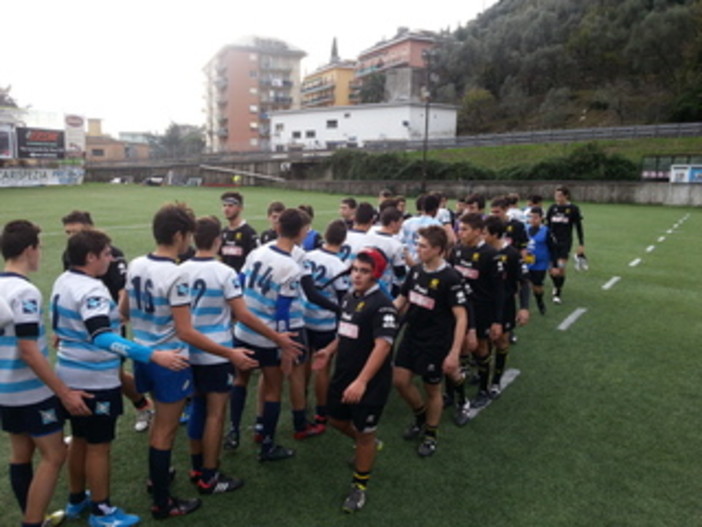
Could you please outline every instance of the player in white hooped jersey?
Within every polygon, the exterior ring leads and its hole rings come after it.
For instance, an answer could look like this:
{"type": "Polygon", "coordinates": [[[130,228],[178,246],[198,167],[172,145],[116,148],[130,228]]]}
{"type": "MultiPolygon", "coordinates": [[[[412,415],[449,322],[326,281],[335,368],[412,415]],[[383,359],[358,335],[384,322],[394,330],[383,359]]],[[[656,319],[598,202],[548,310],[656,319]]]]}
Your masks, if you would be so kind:
{"type": "Polygon", "coordinates": [[[340,257],[349,268],[356,257],[354,256],[363,248],[368,246],[368,233],[372,226],[375,215],[375,208],[369,203],[363,202],[358,205],[354,218],[353,226],[348,230],[345,241],[340,251],[340,257]]]}
{"type": "MultiPolygon", "coordinates": [[[[132,320],[135,340],[158,349],[184,349],[186,344],[226,358],[239,368],[245,369],[255,367],[256,362],[248,357],[247,350],[222,346],[194,328],[191,321],[189,278],[176,263],[177,257],[188,249],[195,226],[195,219],[192,210],[182,203],[164,205],[155,214],[151,225],[157,248],[153,253],[135,260],[129,266],[127,280],[128,301],[121,301],[120,310],[122,315],[132,320]]],[[[171,455],[179,420],[187,398],[192,392],[193,382],[191,369],[175,372],[167,371],[157,365],[144,365],[136,363],[135,370],[137,389],[142,392],[150,391],[155,405],[155,417],[149,439],[149,471],[153,494],[152,518],[161,519],[188,514],[198,509],[201,504],[199,499],[179,499],[169,494],[171,455]]],[[[182,354],[187,355],[187,349],[182,354]]]]}
{"type": "Polygon", "coordinates": [[[69,386],[89,392],[93,397],[88,401],[92,416],[71,416],[72,441],[69,450],[69,503],[66,508],[68,517],[77,517],[83,510],[91,508],[90,525],[133,526],[141,520],[138,516],[127,514],[110,503],[110,443],[114,440],[117,420],[122,411],[121,383],[119,373],[122,357],[129,357],[142,362],[153,362],[171,370],[187,369],[187,361],[173,351],[157,351],[134,343],[121,337],[119,316],[113,299],[107,287],[98,277],[105,274],[113,259],[109,236],[99,231],[87,229],[73,235],[68,241],[67,252],[70,268],[59,276],[53,286],[51,297],[52,326],[59,343],[58,352],[57,375],[69,386]]]}
{"type": "Polygon", "coordinates": [[[382,275],[378,281],[379,286],[389,297],[394,298],[406,274],[405,249],[403,245],[396,237],[402,226],[402,213],[395,207],[383,208],[380,217],[381,227],[369,236],[368,245],[381,250],[388,263],[382,275]]]}
{"type": "MultiPolygon", "coordinates": [[[[348,275],[348,266],[339,258],[339,250],[344,242],[347,230],[343,220],[335,220],[328,225],[324,235],[325,243],[321,248],[307,253],[304,264],[310,273],[319,292],[336,304],[341,305],[341,300],[350,287],[348,275]]],[[[324,308],[305,300],[305,322],[311,355],[328,345],[335,339],[338,322],[338,313],[324,308]]],[[[314,386],[315,390],[316,406],[314,427],[325,427],[327,423],[327,395],[330,378],[330,368],[319,369],[315,374],[314,386]]]]}
{"type": "Polygon", "coordinates": [[[63,406],[73,415],[88,415],[90,411],[82,397],[90,397],[83,392],[69,389],[58,377],[48,361],[42,310],[43,300],[39,289],[29,281],[28,274],[38,271],[41,257],[40,228],[27,220],[14,220],[5,225],[0,236],[0,248],[5,262],[4,271],[0,273],[0,421],[3,429],[10,437],[9,474],[10,484],[21,512],[23,525],[36,525],[57,524],[66,517],[63,511],[52,514],[45,522],[45,515],[66,455],[66,449],[63,439],[63,406]],[[32,463],[35,451],[40,452],[40,460],[34,467],[32,463]]]}
{"type": "MultiPolygon", "coordinates": [[[[197,219],[194,238],[197,249],[195,256],[180,266],[189,275],[191,295],[191,315],[194,328],[222,346],[233,347],[232,315],[256,331],[261,332],[283,349],[294,350],[296,346],[289,335],[276,333],[253,315],[247,308],[244,302],[238,275],[234,269],[217,260],[222,242],[220,234],[221,224],[215,216],[197,219]]],[[[234,370],[229,360],[191,346],[190,354],[196,393],[188,426],[192,467],[190,479],[196,481],[200,494],[210,494],[228,492],[241,488],[243,480],[226,476],[218,470],[221,447],[221,440],[227,403],[232,386],[234,370]]]]}

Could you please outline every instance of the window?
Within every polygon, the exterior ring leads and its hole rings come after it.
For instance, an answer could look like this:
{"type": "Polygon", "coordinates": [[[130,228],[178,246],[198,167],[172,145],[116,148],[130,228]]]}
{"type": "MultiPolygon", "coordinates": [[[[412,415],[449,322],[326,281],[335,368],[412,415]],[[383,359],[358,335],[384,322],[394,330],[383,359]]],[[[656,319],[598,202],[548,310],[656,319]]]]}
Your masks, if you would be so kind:
{"type": "Polygon", "coordinates": [[[252,122],[254,121],[250,122],[250,129],[253,130],[257,130],[259,125],[258,126],[258,122],[252,122]]]}
{"type": "Polygon", "coordinates": [[[258,76],[258,72],[256,70],[252,70],[249,72],[250,78],[257,78],[258,76]]]}
{"type": "Polygon", "coordinates": [[[105,155],[105,153],[104,149],[92,149],[91,151],[91,155],[97,157],[101,157],[105,155]]]}
{"type": "Polygon", "coordinates": [[[344,118],[349,118],[351,117],[351,113],[350,112],[347,112],[344,114],[344,118]]]}
{"type": "Polygon", "coordinates": [[[250,54],[249,55],[249,60],[252,61],[257,61],[257,54],[253,53],[252,53],[250,54]]]}
{"type": "Polygon", "coordinates": [[[256,105],[250,105],[249,108],[250,112],[253,113],[258,113],[258,106],[256,105]]]}
{"type": "Polygon", "coordinates": [[[338,121],[336,120],[327,120],[326,125],[327,128],[330,129],[334,129],[338,128],[338,121]]]}
{"type": "Polygon", "coordinates": [[[316,134],[314,130],[307,130],[305,133],[305,137],[308,138],[315,138],[316,136],[316,134]]]}
{"type": "Polygon", "coordinates": [[[275,126],[275,130],[276,132],[280,132],[284,131],[284,123],[276,123],[275,126]]]}
{"type": "Polygon", "coordinates": [[[258,146],[259,142],[257,138],[251,138],[250,141],[250,145],[253,146],[258,146]]]}
{"type": "Polygon", "coordinates": [[[292,134],[292,138],[295,139],[300,139],[301,137],[301,132],[299,131],[293,131],[292,134]]]}
{"type": "Polygon", "coordinates": [[[249,88],[249,93],[252,95],[257,95],[258,93],[258,89],[256,87],[253,87],[249,88]]]}

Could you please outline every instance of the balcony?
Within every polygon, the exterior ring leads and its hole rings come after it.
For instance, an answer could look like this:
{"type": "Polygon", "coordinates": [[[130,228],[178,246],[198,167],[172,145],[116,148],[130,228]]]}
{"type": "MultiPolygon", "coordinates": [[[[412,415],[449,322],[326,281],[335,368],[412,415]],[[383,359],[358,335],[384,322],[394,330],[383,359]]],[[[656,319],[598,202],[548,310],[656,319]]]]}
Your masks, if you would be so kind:
{"type": "Polygon", "coordinates": [[[217,99],[217,105],[222,106],[226,106],[228,103],[228,99],[226,98],[221,97],[217,99]]]}
{"type": "Polygon", "coordinates": [[[217,136],[221,138],[224,138],[228,137],[228,129],[226,128],[221,128],[217,130],[217,136]]]}
{"type": "Polygon", "coordinates": [[[313,93],[329,89],[334,89],[336,83],[330,82],[317,82],[313,83],[304,83],[301,88],[301,93],[304,95],[313,93]]]}

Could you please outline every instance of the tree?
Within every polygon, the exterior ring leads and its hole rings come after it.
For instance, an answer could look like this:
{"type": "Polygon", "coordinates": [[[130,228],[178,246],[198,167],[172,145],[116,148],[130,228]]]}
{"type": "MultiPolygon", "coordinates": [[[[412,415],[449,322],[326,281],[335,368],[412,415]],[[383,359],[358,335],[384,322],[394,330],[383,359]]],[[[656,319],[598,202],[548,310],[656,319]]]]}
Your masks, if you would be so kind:
{"type": "Polygon", "coordinates": [[[8,86],[5,88],[0,87],[0,107],[6,107],[17,108],[18,106],[14,99],[10,94],[11,86],[8,86]]]}
{"type": "Polygon", "coordinates": [[[489,127],[490,122],[494,120],[497,108],[496,98],[489,91],[482,88],[474,88],[467,91],[462,100],[462,104],[458,116],[458,127],[459,133],[477,133],[486,131],[489,127]]]}
{"type": "Polygon", "coordinates": [[[203,127],[191,125],[180,125],[175,123],[171,123],[163,135],[153,134],[148,137],[149,143],[151,147],[152,157],[157,158],[171,158],[184,157],[198,155],[203,151],[205,144],[203,127]]]}
{"type": "Polygon", "coordinates": [[[362,103],[379,103],[385,101],[385,89],[386,75],[382,72],[376,72],[368,75],[364,80],[360,90],[360,98],[362,103]]]}

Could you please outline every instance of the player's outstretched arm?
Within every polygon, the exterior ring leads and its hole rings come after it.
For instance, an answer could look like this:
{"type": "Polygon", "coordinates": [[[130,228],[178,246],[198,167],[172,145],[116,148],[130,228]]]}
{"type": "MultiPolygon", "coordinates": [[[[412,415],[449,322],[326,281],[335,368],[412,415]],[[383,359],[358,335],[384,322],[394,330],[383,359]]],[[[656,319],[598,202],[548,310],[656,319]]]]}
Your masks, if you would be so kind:
{"type": "Polygon", "coordinates": [[[213,341],[195,329],[192,325],[190,309],[188,304],[179,306],[173,306],[172,311],[176,332],[179,339],[192,346],[206,352],[226,358],[237,367],[244,370],[255,368],[259,363],[249,357],[250,351],[243,348],[230,348],[221,345],[213,341]]]}
{"type": "Polygon", "coordinates": [[[28,339],[18,339],[18,345],[20,353],[22,359],[49,388],[54,392],[68,412],[72,415],[79,416],[88,416],[92,413],[85,403],[84,399],[94,398],[93,395],[80,390],[73,390],[66,386],[56,374],[50,364],[40,350],[37,341],[28,339]]]}

